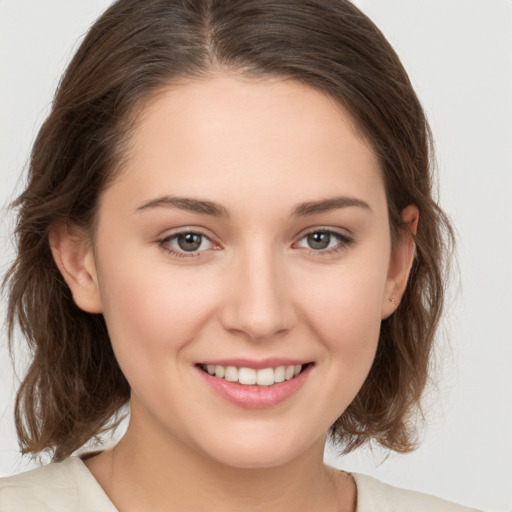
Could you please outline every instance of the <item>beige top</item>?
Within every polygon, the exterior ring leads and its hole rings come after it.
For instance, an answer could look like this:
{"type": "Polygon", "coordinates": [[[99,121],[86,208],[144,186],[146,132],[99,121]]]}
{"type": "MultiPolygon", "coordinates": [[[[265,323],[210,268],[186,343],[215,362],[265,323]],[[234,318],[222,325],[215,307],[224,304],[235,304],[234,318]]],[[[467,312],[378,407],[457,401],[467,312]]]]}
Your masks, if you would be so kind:
{"type": "MultiPolygon", "coordinates": [[[[118,512],[90,471],[79,457],[73,455],[62,462],[51,464],[7,478],[0,478],[0,512],[118,512]]],[[[357,505],[356,512],[466,512],[477,511],[417,492],[397,488],[386,484],[366,475],[352,474],[357,486],[357,505]]]]}

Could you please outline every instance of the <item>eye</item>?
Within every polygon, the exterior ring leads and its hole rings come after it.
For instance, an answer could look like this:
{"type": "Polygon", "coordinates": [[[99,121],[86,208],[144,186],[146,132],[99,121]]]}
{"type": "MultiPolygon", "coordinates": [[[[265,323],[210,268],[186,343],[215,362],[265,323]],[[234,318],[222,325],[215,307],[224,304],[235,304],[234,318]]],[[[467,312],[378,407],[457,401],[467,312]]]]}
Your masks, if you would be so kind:
{"type": "Polygon", "coordinates": [[[345,248],[353,242],[353,239],[343,234],[327,230],[318,230],[305,234],[299,241],[297,246],[312,250],[316,252],[331,252],[345,248]]]}
{"type": "Polygon", "coordinates": [[[190,231],[183,231],[169,236],[159,241],[159,245],[165,250],[178,256],[194,256],[199,255],[198,253],[215,247],[214,243],[207,237],[201,233],[190,231]]]}

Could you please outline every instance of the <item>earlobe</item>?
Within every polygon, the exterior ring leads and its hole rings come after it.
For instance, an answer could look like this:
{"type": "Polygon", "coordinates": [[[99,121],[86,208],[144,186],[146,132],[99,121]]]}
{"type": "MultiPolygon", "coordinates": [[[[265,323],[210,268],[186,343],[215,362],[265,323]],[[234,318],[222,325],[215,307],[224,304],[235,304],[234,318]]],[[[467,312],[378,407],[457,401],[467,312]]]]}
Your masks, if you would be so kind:
{"type": "Polygon", "coordinates": [[[405,291],[412,266],[414,262],[416,245],[414,241],[414,235],[416,234],[419,220],[419,211],[416,205],[409,205],[402,211],[401,216],[408,229],[401,230],[399,241],[395,243],[392,251],[388,270],[388,274],[382,307],[382,319],[389,317],[397,308],[405,291]]]}
{"type": "Polygon", "coordinates": [[[54,260],[58,268],[71,291],[74,301],[79,308],[90,313],[102,313],[102,305],[93,250],[88,236],[65,224],[61,223],[51,227],[49,238],[50,246],[54,260]]]}

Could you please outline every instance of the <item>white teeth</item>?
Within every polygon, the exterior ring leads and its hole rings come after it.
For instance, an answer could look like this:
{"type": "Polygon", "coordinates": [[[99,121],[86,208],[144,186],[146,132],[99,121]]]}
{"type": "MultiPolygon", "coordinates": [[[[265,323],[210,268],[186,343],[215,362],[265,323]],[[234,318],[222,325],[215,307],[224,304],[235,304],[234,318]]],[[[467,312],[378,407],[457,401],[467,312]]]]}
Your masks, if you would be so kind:
{"type": "Polygon", "coordinates": [[[237,368],[233,366],[228,366],[227,368],[226,366],[225,376],[225,380],[232,382],[237,382],[238,380],[238,373],[239,373],[237,368]]]}
{"type": "Polygon", "coordinates": [[[247,368],[243,367],[239,369],[238,375],[238,379],[239,383],[246,385],[252,385],[256,384],[257,380],[257,374],[256,370],[249,368],[247,368]]]}
{"type": "Polygon", "coordinates": [[[303,367],[301,364],[297,365],[281,366],[274,368],[270,367],[256,370],[252,368],[243,367],[239,368],[232,366],[212,365],[208,364],[203,367],[209,374],[218,378],[223,378],[227,381],[232,382],[238,382],[244,385],[249,385],[270,386],[276,383],[280,383],[295,377],[300,373],[303,367]]]}
{"type": "Polygon", "coordinates": [[[285,380],[290,380],[294,375],[294,371],[295,367],[293,365],[291,366],[287,366],[285,370],[285,380]]]}
{"type": "Polygon", "coordinates": [[[268,386],[273,385],[275,380],[274,371],[272,368],[267,368],[263,369],[259,369],[257,372],[257,376],[256,381],[258,385],[263,386],[268,386]]]}
{"type": "Polygon", "coordinates": [[[275,374],[274,379],[276,383],[284,382],[285,378],[285,368],[284,366],[280,366],[276,368],[274,372],[275,374]]]}

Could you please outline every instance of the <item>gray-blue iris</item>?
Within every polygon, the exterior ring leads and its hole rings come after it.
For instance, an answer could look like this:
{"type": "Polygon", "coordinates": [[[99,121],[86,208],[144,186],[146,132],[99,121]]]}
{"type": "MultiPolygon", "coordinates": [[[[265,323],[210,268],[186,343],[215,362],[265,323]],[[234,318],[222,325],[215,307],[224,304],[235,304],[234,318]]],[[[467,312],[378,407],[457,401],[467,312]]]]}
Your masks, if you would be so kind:
{"type": "Polygon", "coordinates": [[[177,242],[180,249],[184,251],[188,251],[190,252],[198,250],[201,244],[202,240],[202,235],[194,233],[186,233],[180,234],[177,238],[177,242]]]}

